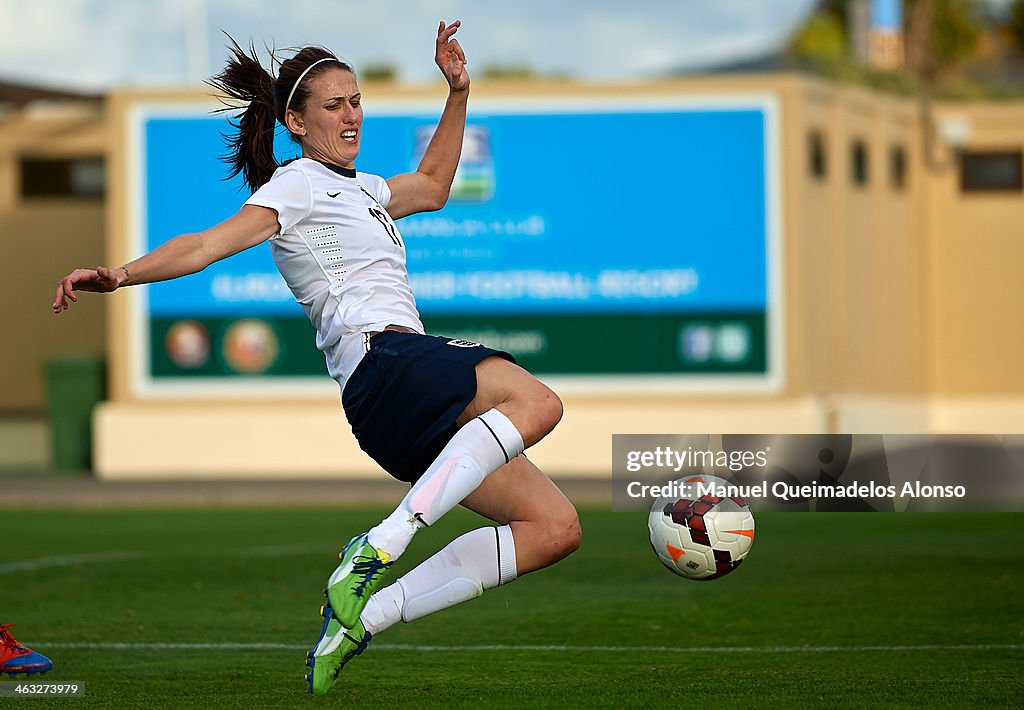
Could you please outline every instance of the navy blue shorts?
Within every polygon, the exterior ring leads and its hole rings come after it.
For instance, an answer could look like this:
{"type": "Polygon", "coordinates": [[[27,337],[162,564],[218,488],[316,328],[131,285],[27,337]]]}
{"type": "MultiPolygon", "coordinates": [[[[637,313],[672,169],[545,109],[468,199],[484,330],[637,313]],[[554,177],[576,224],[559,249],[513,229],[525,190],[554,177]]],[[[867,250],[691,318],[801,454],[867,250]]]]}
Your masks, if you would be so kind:
{"type": "Polygon", "coordinates": [[[476,395],[475,365],[493,354],[515,363],[510,354],[467,341],[412,333],[385,331],[371,338],[370,348],[349,379],[342,393],[343,408],[360,447],[397,480],[414,483],[435,459],[457,430],[456,420],[476,395]]]}

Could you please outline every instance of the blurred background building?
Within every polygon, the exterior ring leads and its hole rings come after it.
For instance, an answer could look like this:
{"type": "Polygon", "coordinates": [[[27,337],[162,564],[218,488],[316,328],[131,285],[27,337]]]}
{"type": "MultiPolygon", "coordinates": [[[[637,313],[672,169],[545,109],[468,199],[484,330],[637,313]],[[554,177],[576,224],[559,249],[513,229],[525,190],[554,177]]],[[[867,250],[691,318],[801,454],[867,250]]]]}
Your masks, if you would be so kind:
{"type": "MultiPolygon", "coordinates": [[[[609,472],[612,433],[1019,432],[1024,421],[1024,333],[1017,325],[1024,300],[1018,265],[1024,261],[1024,78],[1024,2],[988,3],[965,0],[827,0],[813,7],[794,30],[767,52],[636,81],[584,81],[536,70],[516,57],[475,72],[474,99],[487,102],[621,101],[626,109],[645,102],[736,101],[737,97],[761,97],[773,122],[768,151],[777,157],[770,189],[778,209],[768,261],[779,293],[766,329],[765,377],[749,387],[720,384],[699,362],[710,333],[687,321],[667,337],[679,361],[631,374],[630,363],[609,362],[611,376],[594,379],[554,366],[550,373],[566,402],[566,415],[556,435],[536,448],[535,459],[556,474],[592,476],[609,472]]],[[[0,370],[0,466],[10,470],[93,467],[103,477],[307,474],[361,476],[375,469],[350,438],[331,387],[281,397],[261,388],[260,375],[246,373],[254,391],[243,397],[210,391],[182,398],[150,397],[132,380],[134,309],[126,293],[107,298],[87,296],[59,319],[48,313],[56,280],[74,266],[115,265],[134,256],[130,239],[137,186],[129,158],[130,111],[141,102],[211,108],[209,93],[198,89],[57,90],[0,80],[0,227],[8,254],[2,329],[6,335],[0,370]]],[[[393,65],[370,63],[360,75],[363,94],[383,102],[442,101],[438,85],[397,81],[393,65]]],[[[511,342],[501,322],[484,320],[475,330],[511,342]]],[[[632,197],[622,194],[623,203],[576,204],[577,209],[629,209],[632,197]]],[[[676,253],[666,253],[665,267],[686,261],[685,233],[676,253]]],[[[687,208],[684,194],[677,204],[653,204],[660,215],[687,208]]],[[[736,212],[761,209],[738,193],[736,212]]],[[[237,337],[241,347],[260,333],[252,328],[237,337]]],[[[747,157],[726,169],[742,173],[747,157]]],[[[586,329],[576,337],[585,353],[586,329]]]]}

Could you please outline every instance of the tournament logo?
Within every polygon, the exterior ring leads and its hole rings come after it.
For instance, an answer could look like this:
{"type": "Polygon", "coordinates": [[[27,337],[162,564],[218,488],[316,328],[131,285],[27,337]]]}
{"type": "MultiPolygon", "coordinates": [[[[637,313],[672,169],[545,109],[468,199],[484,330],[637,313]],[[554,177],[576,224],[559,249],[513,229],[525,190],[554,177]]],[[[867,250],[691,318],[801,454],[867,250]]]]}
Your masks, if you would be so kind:
{"type": "Polygon", "coordinates": [[[256,374],[264,372],[274,365],[280,352],[280,345],[274,330],[267,322],[256,319],[245,319],[233,323],[228,329],[223,338],[223,355],[227,365],[237,372],[247,374],[256,374]]]}
{"type": "MultiPolygon", "coordinates": [[[[450,192],[450,199],[463,202],[486,202],[493,198],[495,191],[495,171],[490,132],[487,127],[479,124],[467,124],[465,128],[462,152],[457,170],[450,192]]],[[[416,129],[415,138],[415,149],[412,164],[414,171],[424,156],[435,129],[435,125],[425,125],[416,129]]]]}
{"type": "Polygon", "coordinates": [[[182,369],[197,369],[203,367],[209,361],[211,350],[210,337],[207,330],[201,323],[191,320],[184,320],[174,323],[169,329],[165,337],[165,350],[170,360],[178,367],[182,369]]]}

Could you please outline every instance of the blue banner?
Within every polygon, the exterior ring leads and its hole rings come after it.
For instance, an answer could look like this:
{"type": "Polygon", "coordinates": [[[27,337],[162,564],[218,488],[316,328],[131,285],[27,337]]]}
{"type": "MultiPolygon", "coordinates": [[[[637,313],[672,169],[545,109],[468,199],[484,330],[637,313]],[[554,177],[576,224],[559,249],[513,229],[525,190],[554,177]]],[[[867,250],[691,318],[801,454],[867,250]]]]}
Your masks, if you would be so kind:
{"type": "MultiPolygon", "coordinates": [[[[399,222],[406,243],[409,271],[423,315],[679,313],[769,310],[769,183],[767,113],[763,106],[683,106],[654,110],[504,111],[483,106],[469,115],[463,159],[449,204],[440,212],[412,216],[399,222]]],[[[224,117],[151,113],[142,119],[144,189],[142,248],[151,250],[174,235],[204,229],[233,215],[248,196],[239,179],[225,181],[224,117]]],[[[267,245],[261,245],[190,277],[149,287],[150,316],[302,315],[273,266],[267,245]]],[[[387,177],[415,169],[438,116],[414,111],[374,116],[369,101],[357,169],[387,177]]],[[[278,136],[279,157],[293,157],[299,150],[286,136],[278,136]]]]}

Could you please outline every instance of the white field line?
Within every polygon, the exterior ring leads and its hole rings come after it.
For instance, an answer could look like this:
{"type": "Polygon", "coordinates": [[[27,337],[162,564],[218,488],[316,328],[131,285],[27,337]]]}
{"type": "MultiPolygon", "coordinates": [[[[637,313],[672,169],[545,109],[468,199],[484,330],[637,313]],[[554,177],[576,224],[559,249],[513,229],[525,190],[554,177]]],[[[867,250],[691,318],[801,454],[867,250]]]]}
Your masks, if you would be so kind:
{"type": "MultiPolygon", "coordinates": [[[[131,561],[147,557],[146,553],[135,551],[109,551],[103,552],[41,557],[0,563],[0,575],[34,571],[47,568],[73,566],[82,564],[131,561]]],[[[324,552],[325,547],[306,544],[295,544],[291,545],[273,545],[241,548],[225,551],[219,554],[248,557],[275,557],[324,552]]],[[[154,552],[147,556],[156,556],[154,552]]]]}
{"type": "MultiPolygon", "coordinates": [[[[259,557],[285,557],[294,555],[313,554],[319,553],[327,555],[336,553],[331,553],[331,548],[322,545],[300,544],[292,544],[288,545],[271,545],[241,548],[225,551],[224,555],[259,557]]],[[[338,542],[338,551],[344,547],[344,542],[338,542]]]]}
{"type": "MultiPolygon", "coordinates": [[[[755,654],[786,653],[887,652],[972,651],[1024,650],[1024,644],[949,644],[834,646],[704,647],[616,646],[523,645],[506,644],[496,645],[441,645],[385,644],[373,644],[373,649],[420,652],[461,652],[498,651],[622,653],[626,652],[704,654],[722,653],[755,654]]],[[[229,651],[250,650],[307,650],[309,645],[279,643],[159,643],[95,642],[49,642],[33,641],[34,646],[41,649],[138,650],[221,650],[229,651]]]]}
{"type": "MultiPolygon", "coordinates": [[[[662,653],[732,653],[747,654],[792,653],[968,651],[1003,650],[1024,650],[1024,644],[956,644],[836,646],[711,647],[607,646],[527,645],[496,644],[480,645],[427,645],[374,643],[374,649],[419,652],[477,652],[481,651],[576,652],[616,653],[631,652],[662,653]]],[[[41,648],[107,650],[303,650],[309,647],[304,644],[264,643],[166,643],[96,642],[34,642],[41,648]]],[[[36,558],[0,564],[0,575],[46,568],[101,562],[127,561],[142,558],[144,554],[137,552],[106,552],[36,558]]],[[[273,556],[310,551],[306,545],[242,548],[239,553],[257,556],[273,556]]]]}
{"type": "Polygon", "coordinates": [[[0,575],[30,571],[53,567],[64,567],[99,562],[111,562],[135,560],[145,556],[139,552],[115,551],[108,552],[88,553],[70,555],[52,556],[0,563],[0,575]]]}

